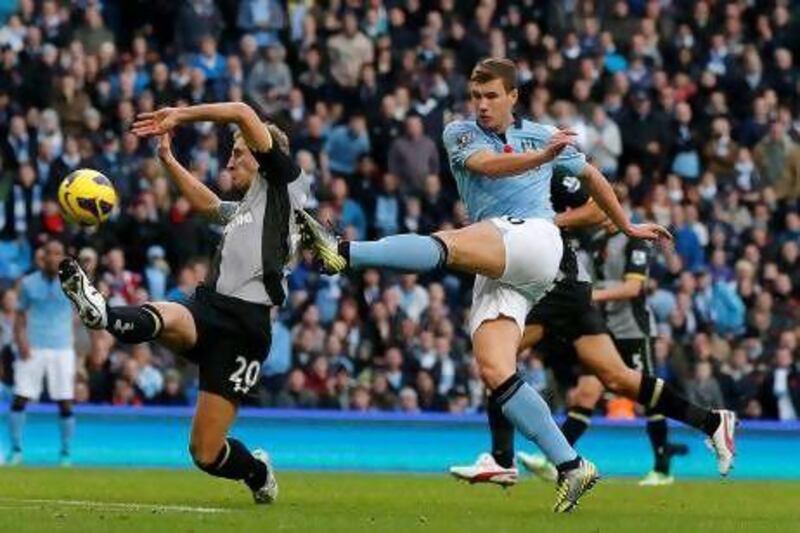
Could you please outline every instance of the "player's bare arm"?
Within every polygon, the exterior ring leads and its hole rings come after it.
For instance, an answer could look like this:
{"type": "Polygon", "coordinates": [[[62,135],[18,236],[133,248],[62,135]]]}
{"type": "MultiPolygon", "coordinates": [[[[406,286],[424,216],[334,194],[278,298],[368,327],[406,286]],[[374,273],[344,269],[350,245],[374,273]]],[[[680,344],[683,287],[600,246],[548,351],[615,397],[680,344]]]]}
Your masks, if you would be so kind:
{"type": "Polygon", "coordinates": [[[560,228],[569,230],[599,225],[609,225],[616,228],[603,211],[591,198],[589,201],[581,206],[556,214],[553,222],[560,228]]]}
{"type": "Polygon", "coordinates": [[[634,238],[639,238],[652,241],[657,240],[672,241],[672,235],[667,229],[657,224],[650,223],[638,224],[631,223],[610,185],[603,175],[592,164],[587,164],[579,177],[586,186],[589,193],[596,203],[608,216],[615,225],[628,236],[634,238]]]}
{"type": "Polygon", "coordinates": [[[13,332],[15,343],[17,344],[19,355],[23,360],[29,359],[31,355],[31,352],[29,340],[27,332],[27,316],[26,312],[21,310],[16,312],[16,317],[14,324],[13,332]]]}
{"type": "Polygon", "coordinates": [[[188,201],[193,210],[206,216],[214,216],[220,208],[221,202],[220,198],[193,175],[178,161],[171,149],[171,133],[164,133],[159,136],[158,153],[159,158],[171,179],[178,188],[180,192],[188,201]]]}
{"type": "Polygon", "coordinates": [[[255,111],[248,105],[238,102],[224,102],[226,103],[204,104],[186,107],[166,107],[153,112],[141,113],[137,116],[132,128],[133,133],[141,137],[160,135],[168,132],[182,124],[207,121],[237,124],[247,145],[254,150],[265,152],[270,150],[272,146],[272,138],[255,111]]]}
{"type": "Polygon", "coordinates": [[[638,297],[644,289],[644,283],[642,279],[637,276],[632,275],[626,277],[623,283],[611,287],[600,289],[596,289],[592,291],[592,300],[599,303],[613,301],[629,300],[638,297]]]}
{"type": "Polygon", "coordinates": [[[574,142],[575,133],[569,130],[559,130],[551,138],[547,146],[543,149],[520,153],[496,153],[489,150],[478,151],[467,159],[465,163],[466,168],[474,173],[493,178],[511,177],[536,168],[553,160],[560,154],[562,150],[574,142]]]}

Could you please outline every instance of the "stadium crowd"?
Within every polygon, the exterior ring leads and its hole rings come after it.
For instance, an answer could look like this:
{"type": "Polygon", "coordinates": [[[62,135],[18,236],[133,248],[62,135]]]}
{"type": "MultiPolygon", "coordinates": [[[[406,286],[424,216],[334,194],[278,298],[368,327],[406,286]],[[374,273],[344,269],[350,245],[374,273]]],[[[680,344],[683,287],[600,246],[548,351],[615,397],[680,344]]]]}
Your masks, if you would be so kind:
{"type": "MultiPolygon", "coordinates": [[[[797,419],[800,415],[800,69],[800,6],[790,1],[574,0],[570,2],[422,0],[331,0],[327,2],[266,0],[96,1],[19,0],[1,2],[0,47],[0,276],[3,361],[0,399],[9,396],[17,281],[41,261],[37,249],[52,236],[63,240],[114,303],[185,299],[203,278],[221,230],[192,213],[165,176],[151,145],[128,132],[135,113],[163,106],[243,99],[285,129],[314,193],[308,204],[349,238],[374,238],[405,231],[426,233],[467,223],[440,143],[443,124],[468,113],[468,75],[478,58],[508,56],[520,67],[520,113],[540,122],[573,128],[581,148],[609,178],[627,185],[626,203],[636,217],[669,225],[676,237],[674,250],[660,249],[651,267],[650,302],[659,324],[655,352],[659,374],[703,405],[736,409],[744,418],[797,419]],[[121,197],[119,213],[99,229],[79,229],[64,222],[54,197],[61,178],[80,166],[96,168],[111,178],[121,197]]],[[[273,346],[253,405],[293,408],[467,412],[481,409],[484,397],[464,327],[471,286],[470,277],[444,273],[421,277],[369,270],[348,276],[321,276],[306,254],[289,275],[290,301],[274,315],[273,346]]],[[[120,405],[188,405],[197,389],[194,369],[159,346],[116,346],[109,334],[79,332],[76,401],[120,405]]],[[[173,143],[181,161],[223,198],[232,198],[231,178],[225,169],[233,131],[202,125],[180,129],[173,143]]],[[[538,353],[528,352],[519,359],[525,379],[542,391],[556,388],[538,353]]],[[[552,395],[557,407],[569,391],[552,395]]]]}

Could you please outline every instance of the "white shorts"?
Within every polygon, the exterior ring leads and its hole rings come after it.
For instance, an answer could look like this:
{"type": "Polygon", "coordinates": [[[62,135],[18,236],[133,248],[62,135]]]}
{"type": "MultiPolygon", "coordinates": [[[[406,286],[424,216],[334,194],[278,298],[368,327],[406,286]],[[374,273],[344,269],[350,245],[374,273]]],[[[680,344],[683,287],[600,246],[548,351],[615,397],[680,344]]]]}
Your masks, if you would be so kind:
{"type": "Polygon", "coordinates": [[[470,318],[470,335],[472,336],[483,322],[505,316],[514,319],[522,331],[524,330],[526,317],[535,304],[544,297],[553,286],[558,275],[563,251],[563,243],[558,228],[550,221],[538,218],[518,219],[511,217],[489,219],[501,232],[505,246],[505,270],[499,279],[492,279],[476,274],[470,318]]]}
{"type": "Polygon", "coordinates": [[[14,394],[32,400],[38,400],[41,396],[44,378],[47,377],[47,388],[50,398],[55,401],[74,399],[74,389],[76,358],[74,349],[31,349],[31,357],[25,361],[18,357],[14,362],[14,394]]]}

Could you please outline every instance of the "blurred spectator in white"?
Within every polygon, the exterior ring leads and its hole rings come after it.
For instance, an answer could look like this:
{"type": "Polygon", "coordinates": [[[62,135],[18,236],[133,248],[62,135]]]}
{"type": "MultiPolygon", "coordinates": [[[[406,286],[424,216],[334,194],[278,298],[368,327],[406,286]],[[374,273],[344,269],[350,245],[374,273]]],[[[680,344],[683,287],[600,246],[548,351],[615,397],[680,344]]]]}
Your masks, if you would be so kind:
{"type": "Polygon", "coordinates": [[[591,119],[586,128],[586,143],[585,148],[586,154],[592,158],[594,164],[605,174],[610,177],[615,177],[618,169],[618,159],[622,152],[622,142],[619,128],[615,122],[608,117],[604,109],[600,106],[595,106],[592,112],[591,119]]]}
{"type": "Polygon", "coordinates": [[[372,62],[374,57],[374,45],[358,28],[358,18],[354,12],[349,11],[343,16],[342,31],[331,37],[327,43],[328,48],[331,74],[340,87],[350,89],[356,87],[363,63],[372,62]]]}

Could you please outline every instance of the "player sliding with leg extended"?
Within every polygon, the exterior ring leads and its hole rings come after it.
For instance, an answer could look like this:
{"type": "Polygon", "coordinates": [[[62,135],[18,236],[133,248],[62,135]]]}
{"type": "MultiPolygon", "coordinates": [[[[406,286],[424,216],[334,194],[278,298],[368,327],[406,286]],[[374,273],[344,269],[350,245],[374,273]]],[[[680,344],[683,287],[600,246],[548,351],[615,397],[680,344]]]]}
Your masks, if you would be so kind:
{"type": "Polygon", "coordinates": [[[474,354],[492,399],[517,430],[539,446],[559,471],[555,511],[569,511],[599,478],[594,464],[579,457],[558,429],[545,402],[532,387],[524,383],[516,373],[516,356],[528,312],[552,287],[558,275],[562,252],[562,239],[552,221],[554,215],[549,197],[550,181],[554,168],[583,178],[596,201],[627,234],[645,239],[669,238],[669,233],[658,225],[631,225],[602,174],[586,163],[584,156],[570,146],[572,134],[527,121],[515,120],[512,111],[518,97],[516,68],[510,60],[488,59],[481,62],[472,73],[470,94],[478,115],[477,120],[459,121],[449,124],[442,135],[461,196],[474,223],[463,229],[439,232],[432,236],[410,235],[391,236],[375,242],[337,242],[323,227],[300,210],[309,244],[328,271],[356,268],[380,267],[419,272],[445,267],[476,274],[470,323],[474,354]]]}
{"type": "Polygon", "coordinates": [[[224,103],[167,109],[139,115],[132,131],[142,137],[159,135],[159,157],[173,180],[195,210],[225,226],[223,236],[212,263],[209,276],[187,303],[153,302],[138,306],[109,307],[74,260],[65,260],[60,271],[63,289],[76,306],[83,321],[89,328],[106,329],[124,343],[157,341],[199,365],[200,391],[191,432],[190,451],[195,464],[202,470],[214,476],[244,481],[251,490],[256,503],[270,503],[276,499],[278,488],[268,456],[260,449],[251,453],[240,441],[227,436],[235,419],[239,402],[257,382],[271,341],[270,307],[282,304],[285,298],[283,272],[292,252],[289,240],[293,223],[292,210],[303,194],[299,189],[299,169],[288,156],[288,142],[284,134],[274,126],[265,126],[250,107],[238,103],[224,103]],[[239,128],[227,168],[231,173],[235,189],[245,194],[240,202],[224,202],[179,164],[170,150],[170,131],[177,126],[196,121],[235,123],[239,128]]]}
{"type": "MultiPolygon", "coordinates": [[[[725,477],[732,467],[735,450],[734,439],[736,415],[728,410],[711,411],[688,402],[670,386],[650,373],[645,360],[641,371],[636,363],[638,352],[646,359],[649,340],[643,334],[651,330],[643,294],[649,252],[642,241],[621,234],[614,236],[610,245],[618,249],[609,252],[603,269],[607,275],[626,278],[623,283],[595,293],[594,299],[606,301],[629,299],[637,299],[638,309],[616,306],[616,311],[608,314],[609,323],[616,333],[615,340],[609,334],[605,318],[593,300],[591,281],[587,273],[582,271],[571,247],[566,247],[561,269],[565,275],[529,314],[520,349],[526,349],[539,343],[544,336],[557,337],[573,344],[578,359],[585,369],[597,376],[605,387],[614,393],[637,401],[645,407],[649,417],[661,415],[661,421],[653,420],[648,425],[656,456],[656,471],[665,470],[667,438],[664,416],[680,421],[708,434],[708,442],[716,455],[718,471],[725,477]],[[643,336],[640,341],[628,339],[637,335],[643,336]]],[[[513,427],[500,410],[490,401],[487,411],[492,438],[492,453],[481,455],[474,465],[452,467],[450,471],[455,477],[473,482],[492,482],[506,486],[517,480],[517,470],[513,463],[514,452],[513,427]]],[[[555,222],[566,230],[600,222],[605,217],[585,195],[578,194],[572,200],[555,202],[559,211],[570,205],[575,208],[559,214],[555,222]]],[[[524,465],[541,477],[549,480],[555,475],[552,465],[538,457],[520,453],[520,458],[524,465]]],[[[580,412],[575,412],[562,427],[569,443],[574,444],[589,424],[580,420],[580,412]]],[[[646,484],[668,483],[663,476],[650,475],[646,484]]],[[[589,382],[581,381],[579,387],[589,398],[593,396],[589,382]]],[[[563,192],[554,186],[554,200],[563,197],[563,192]]],[[[592,408],[599,394],[584,407],[592,408]]]]}

